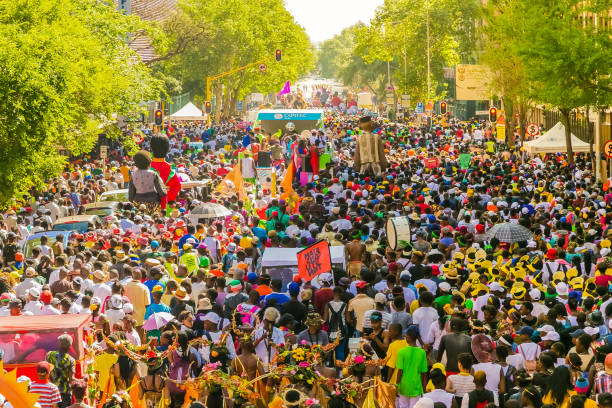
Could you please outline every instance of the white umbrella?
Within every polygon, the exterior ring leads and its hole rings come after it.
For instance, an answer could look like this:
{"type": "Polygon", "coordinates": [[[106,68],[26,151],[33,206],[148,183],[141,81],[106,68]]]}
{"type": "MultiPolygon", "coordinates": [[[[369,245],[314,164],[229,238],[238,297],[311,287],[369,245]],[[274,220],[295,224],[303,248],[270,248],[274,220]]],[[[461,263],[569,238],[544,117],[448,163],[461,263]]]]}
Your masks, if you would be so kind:
{"type": "Polygon", "coordinates": [[[148,331],[151,330],[157,330],[165,326],[171,321],[176,318],[170,313],[166,312],[159,312],[153,314],[147,319],[143,325],[143,328],[148,331]]]}
{"type": "Polygon", "coordinates": [[[222,218],[228,216],[232,214],[232,212],[222,205],[217,203],[205,203],[198,206],[191,211],[189,215],[191,215],[197,218],[202,218],[206,219],[211,218],[222,218]]]}

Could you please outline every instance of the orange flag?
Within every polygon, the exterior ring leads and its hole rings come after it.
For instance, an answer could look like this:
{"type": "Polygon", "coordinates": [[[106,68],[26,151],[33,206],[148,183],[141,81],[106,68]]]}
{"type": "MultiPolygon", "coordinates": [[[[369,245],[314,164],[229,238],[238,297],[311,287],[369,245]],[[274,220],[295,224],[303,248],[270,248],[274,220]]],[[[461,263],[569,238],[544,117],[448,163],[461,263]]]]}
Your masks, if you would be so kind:
{"type": "Polygon", "coordinates": [[[283,190],[283,195],[287,194],[285,195],[289,196],[293,194],[294,190],[292,186],[295,170],[294,163],[295,162],[291,161],[286,171],[283,179],[280,184],[283,190]]]}
{"type": "Polygon", "coordinates": [[[223,195],[230,195],[236,192],[238,192],[239,199],[246,200],[247,196],[246,191],[244,185],[244,181],[240,169],[240,165],[236,164],[232,169],[225,177],[219,185],[217,186],[216,191],[221,193],[223,195]],[[233,185],[233,187],[229,186],[225,181],[230,181],[233,185]]]}

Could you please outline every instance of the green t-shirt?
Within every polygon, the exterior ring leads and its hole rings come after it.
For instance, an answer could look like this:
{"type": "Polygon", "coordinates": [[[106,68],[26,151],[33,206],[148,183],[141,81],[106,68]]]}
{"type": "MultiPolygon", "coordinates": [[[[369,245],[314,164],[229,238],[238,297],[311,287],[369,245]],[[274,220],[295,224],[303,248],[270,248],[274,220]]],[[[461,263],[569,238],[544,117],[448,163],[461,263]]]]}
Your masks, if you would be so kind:
{"type": "Polygon", "coordinates": [[[420,396],[424,393],[421,378],[421,374],[427,372],[427,362],[425,350],[415,347],[409,346],[399,350],[396,364],[396,368],[403,371],[401,381],[399,384],[398,391],[400,395],[407,397],[413,397],[420,396]]]}

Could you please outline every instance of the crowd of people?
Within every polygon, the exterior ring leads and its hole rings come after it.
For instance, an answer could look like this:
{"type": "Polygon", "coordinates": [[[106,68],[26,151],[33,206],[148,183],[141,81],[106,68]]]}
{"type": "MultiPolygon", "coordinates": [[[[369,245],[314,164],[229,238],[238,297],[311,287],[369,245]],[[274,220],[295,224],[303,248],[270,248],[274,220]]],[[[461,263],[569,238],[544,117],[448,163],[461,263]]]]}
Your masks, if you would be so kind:
{"type": "MultiPolygon", "coordinates": [[[[324,407],[475,408],[488,407],[569,408],[612,407],[612,228],[612,197],[595,178],[589,158],[581,154],[571,166],[562,153],[529,157],[495,142],[485,122],[435,121],[431,127],[414,123],[398,124],[382,119],[327,113],[321,130],[266,133],[255,124],[247,127],[231,121],[209,127],[194,123],[169,124],[143,138],[140,151],[129,157],[121,150],[110,152],[108,159],[75,158],[64,173],[39,190],[32,190],[3,214],[1,230],[0,316],[91,314],[91,327],[81,339],[65,333],[38,345],[48,347],[36,367],[36,378],[25,378],[40,407],[324,407]],[[271,248],[305,248],[321,240],[343,248],[344,262],[309,281],[261,266],[264,253],[271,248]],[[49,238],[43,236],[28,253],[23,250],[31,234],[50,230],[59,218],[85,213],[85,205],[97,201],[103,192],[127,187],[129,199],[122,202],[99,225],[49,238]],[[180,181],[211,179],[211,191],[181,190],[180,181]],[[224,206],[227,214],[197,219],[198,209],[210,203],[224,206]],[[407,236],[388,238],[386,224],[402,216],[407,236]],[[272,181],[258,179],[258,167],[272,167],[277,175],[272,181]],[[77,375],[77,365],[87,365],[87,372],[77,375]],[[85,357],[79,357],[75,350],[85,348],[85,357]]],[[[33,347],[25,335],[1,333],[0,342],[5,366],[25,362],[33,347]]]]}

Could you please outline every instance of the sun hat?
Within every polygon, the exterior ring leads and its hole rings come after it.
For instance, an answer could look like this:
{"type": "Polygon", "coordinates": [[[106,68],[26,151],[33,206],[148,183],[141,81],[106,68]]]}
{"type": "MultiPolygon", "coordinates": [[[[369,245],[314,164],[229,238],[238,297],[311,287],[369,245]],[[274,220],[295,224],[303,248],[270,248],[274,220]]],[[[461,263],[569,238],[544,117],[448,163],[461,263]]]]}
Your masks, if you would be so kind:
{"type": "Polygon", "coordinates": [[[238,280],[234,279],[229,284],[231,290],[237,292],[241,290],[243,286],[242,287],[242,283],[238,280]]]}
{"type": "Polygon", "coordinates": [[[205,297],[203,298],[201,298],[198,302],[198,310],[210,310],[212,307],[211,303],[209,298],[205,297]]]}
{"type": "Polygon", "coordinates": [[[174,293],[173,292],[174,297],[182,301],[186,302],[190,300],[190,296],[187,293],[184,287],[180,286],[179,287],[174,293]]]}

